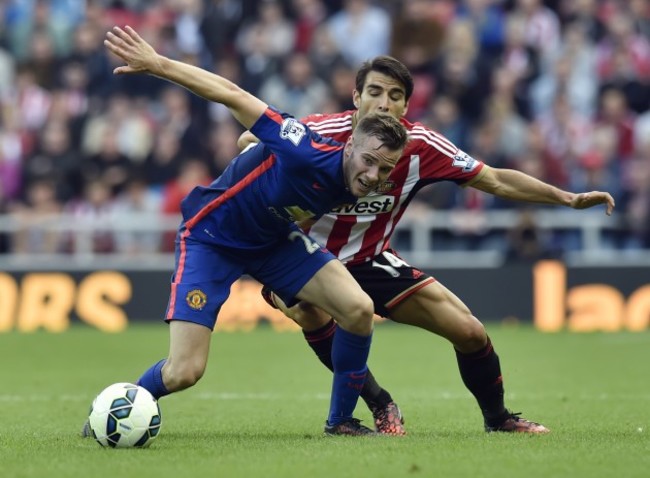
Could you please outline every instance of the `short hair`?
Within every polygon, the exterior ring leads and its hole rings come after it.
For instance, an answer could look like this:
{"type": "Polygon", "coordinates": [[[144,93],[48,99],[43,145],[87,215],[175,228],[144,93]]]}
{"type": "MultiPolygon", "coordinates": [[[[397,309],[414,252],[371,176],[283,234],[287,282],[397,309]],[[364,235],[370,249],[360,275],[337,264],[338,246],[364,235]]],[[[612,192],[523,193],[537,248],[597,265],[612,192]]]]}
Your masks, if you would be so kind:
{"type": "Polygon", "coordinates": [[[390,56],[382,55],[374,58],[363,63],[357,73],[355,85],[356,89],[360,94],[363,90],[368,74],[372,71],[374,71],[392,78],[401,83],[405,90],[405,98],[408,102],[413,92],[414,86],[414,82],[410,72],[406,66],[398,60],[390,56]]]}
{"type": "Polygon", "coordinates": [[[400,150],[404,148],[408,141],[408,134],[406,129],[399,120],[390,115],[382,113],[370,113],[362,118],[357,125],[354,131],[369,136],[376,137],[386,147],[391,150],[400,150]]]}

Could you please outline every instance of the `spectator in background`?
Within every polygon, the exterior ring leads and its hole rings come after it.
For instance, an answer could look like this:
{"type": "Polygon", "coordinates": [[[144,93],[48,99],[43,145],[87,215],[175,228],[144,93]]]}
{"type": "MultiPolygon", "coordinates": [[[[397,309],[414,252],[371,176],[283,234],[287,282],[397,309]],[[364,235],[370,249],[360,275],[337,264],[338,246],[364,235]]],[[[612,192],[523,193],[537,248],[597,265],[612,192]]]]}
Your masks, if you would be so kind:
{"type": "Polygon", "coordinates": [[[388,54],[390,47],[391,23],[390,17],[384,8],[374,5],[368,0],[344,0],[342,9],[331,16],[327,23],[331,37],[347,62],[354,68],[358,67],[364,61],[375,56],[388,54]]]}
{"type": "Polygon", "coordinates": [[[315,30],[311,47],[308,54],[315,73],[322,79],[326,79],[330,77],[333,70],[339,67],[345,67],[350,68],[350,66],[340,51],[332,36],[332,32],[326,24],[320,26],[315,30]]]}
{"type": "MultiPolygon", "coordinates": [[[[161,213],[160,196],[151,190],[141,174],[136,173],[131,175],[125,188],[114,200],[110,211],[111,217],[116,223],[126,224],[127,218],[131,218],[131,222],[144,220],[149,221],[161,213]]],[[[158,231],[118,230],[114,232],[115,252],[133,255],[160,250],[161,235],[158,231]]]]}
{"type": "Polygon", "coordinates": [[[457,103],[450,97],[443,95],[436,95],[431,98],[428,114],[423,118],[422,122],[433,130],[439,133],[448,139],[462,150],[468,150],[469,127],[468,123],[465,119],[461,117],[457,103]]]}
{"type": "Polygon", "coordinates": [[[444,35],[444,29],[442,24],[432,11],[432,2],[428,0],[410,0],[403,2],[400,10],[392,24],[391,47],[391,55],[403,62],[412,73],[414,82],[414,92],[410,99],[407,117],[414,120],[422,118],[425,114],[432,96],[434,96],[434,79],[432,73],[435,59],[441,48],[444,35]]]}
{"type": "Polygon", "coordinates": [[[102,38],[103,30],[101,26],[89,21],[77,26],[72,35],[72,48],[70,54],[63,59],[64,63],[74,63],[80,65],[86,76],[86,82],[85,89],[89,97],[97,99],[106,97],[113,92],[115,82],[111,74],[112,69],[110,61],[105,51],[102,47],[102,38]]]}
{"type": "Polygon", "coordinates": [[[507,163],[507,159],[504,155],[500,148],[500,131],[496,124],[486,118],[474,127],[474,132],[471,138],[468,153],[470,156],[475,157],[493,167],[505,167],[507,163]]]}
{"type": "Polygon", "coordinates": [[[314,41],[315,32],[318,28],[325,20],[327,16],[327,8],[322,0],[292,0],[292,4],[295,15],[295,40],[294,51],[302,53],[309,53],[314,41]]]}
{"type": "Polygon", "coordinates": [[[444,39],[444,26],[433,13],[431,0],[407,0],[402,3],[398,13],[392,22],[391,47],[391,55],[401,60],[410,70],[415,72],[429,69],[435,58],[439,53],[444,39]]]}
{"type": "Polygon", "coordinates": [[[21,65],[17,70],[14,94],[7,98],[5,105],[10,105],[14,110],[17,115],[17,123],[26,133],[35,135],[41,133],[47,118],[51,101],[51,93],[37,84],[35,72],[31,68],[21,65]]]}
{"type": "Polygon", "coordinates": [[[85,182],[100,181],[109,188],[112,196],[122,192],[125,188],[134,169],[134,164],[131,159],[122,153],[119,148],[118,140],[117,125],[113,126],[109,125],[104,131],[103,135],[100,139],[100,147],[97,153],[84,159],[82,169],[85,182]]]}
{"type": "Polygon", "coordinates": [[[650,42],[648,38],[634,31],[633,20],[630,13],[617,8],[610,18],[606,21],[607,34],[597,45],[597,68],[600,79],[606,81],[612,78],[620,67],[626,64],[627,74],[634,78],[647,81],[650,76],[650,42]]]}
{"type": "Polygon", "coordinates": [[[111,186],[101,179],[92,179],[84,185],[83,195],[79,198],[70,200],[64,205],[63,212],[69,215],[72,219],[68,224],[82,225],[87,227],[81,230],[72,229],[66,232],[63,237],[62,250],[71,253],[110,253],[115,251],[115,240],[112,226],[110,222],[113,205],[111,186]]]}
{"type": "Polygon", "coordinates": [[[542,0],[516,0],[516,7],[515,12],[524,18],[527,44],[538,51],[543,61],[553,56],[560,44],[560,26],[558,18],[555,12],[546,6],[542,0]]]}
{"type": "Polygon", "coordinates": [[[484,102],[489,96],[491,86],[489,78],[490,78],[491,65],[480,57],[472,24],[464,20],[457,20],[448,25],[447,34],[442,51],[437,61],[435,76],[436,85],[435,94],[445,95],[453,99],[459,106],[463,119],[473,124],[482,118],[484,110],[484,102]]]}
{"type": "Polygon", "coordinates": [[[82,179],[79,173],[81,166],[81,157],[78,151],[72,148],[69,127],[61,121],[49,121],[44,127],[35,151],[25,158],[22,173],[25,188],[30,189],[30,185],[34,182],[47,179],[56,185],[56,196],[58,200],[67,201],[79,194],[82,189],[82,179]]]}
{"type": "Polygon", "coordinates": [[[645,140],[638,148],[637,156],[631,161],[625,176],[626,182],[625,200],[626,208],[625,218],[627,237],[627,243],[623,245],[633,249],[641,247],[650,250],[650,140],[647,136],[645,140]]]}
{"type": "Polygon", "coordinates": [[[127,96],[120,94],[115,94],[105,99],[105,108],[94,112],[85,123],[81,139],[81,147],[85,155],[91,156],[99,153],[102,145],[102,137],[107,134],[110,128],[117,139],[117,145],[120,152],[126,156],[137,161],[142,159],[150,151],[153,138],[153,121],[143,112],[139,102],[133,101],[127,96]]]}
{"type": "Polygon", "coordinates": [[[71,30],[82,20],[84,9],[84,0],[24,0],[20,1],[6,2],[3,23],[6,25],[11,52],[21,61],[29,58],[30,39],[44,33],[49,39],[56,56],[65,55],[69,50],[70,46],[71,30]]]}
{"type": "MultiPolygon", "coordinates": [[[[539,118],[536,124],[538,128],[550,161],[558,165],[563,172],[561,176],[565,178],[570,167],[580,155],[586,152],[589,146],[593,124],[588,118],[571,109],[568,96],[561,93],[552,99],[551,109],[539,118]]],[[[566,184],[562,181],[557,184],[566,184]]],[[[556,178],[560,181],[560,175],[556,178]]]]}
{"type": "Polygon", "coordinates": [[[516,225],[508,231],[507,236],[508,242],[506,252],[506,261],[513,263],[533,263],[541,259],[547,258],[550,252],[546,237],[539,228],[533,214],[533,212],[530,208],[526,208],[519,211],[516,225]]]}
{"type": "MultiPolygon", "coordinates": [[[[10,252],[11,246],[11,242],[10,235],[6,232],[4,228],[0,227],[0,254],[6,254],[10,252]]],[[[9,213],[9,200],[7,196],[4,191],[4,185],[0,180],[0,218],[2,218],[9,213]]],[[[0,171],[0,178],[2,177],[2,173],[0,171]]]]}
{"type": "Polygon", "coordinates": [[[174,129],[167,127],[162,127],[158,131],[154,138],[153,148],[144,161],[143,167],[145,178],[149,185],[156,191],[161,192],[165,185],[175,179],[178,175],[183,158],[181,152],[180,140],[174,129]]]}
{"type": "Polygon", "coordinates": [[[645,0],[629,0],[629,11],[633,24],[633,28],[636,33],[646,38],[646,39],[650,38],[650,4],[645,0]]]}
{"type": "Polygon", "coordinates": [[[60,66],[58,59],[55,54],[51,36],[47,32],[36,30],[29,39],[29,44],[28,57],[23,63],[33,71],[37,84],[46,89],[51,90],[56,84],[58,73],[60,66]]]}
{"type": "Polygon", "coordinates": [[[190,93],[183,89],[176,86],[167,86],[163,89],[159,99],[159,109],[154,112],[154,118],[157,124],[176,135],[179,139],[182,154],[197,156],[203,156],[205,153],[205,142],[202,125],[202,121],[197,121],[197,117],[193,114],[191,107],[190,93]]]}
{"type": "MultiPolygon", "coordinates": [[[[325,99],[329,100],[329,104],[336,107],[329,112],[333,112],[342,110],[353,109],[354,105],[350,93],[355,87],[356,71],[344,63],[340,63],[333,67],[328,78],[331,90],[325,99]]],[[[319,111],[325,112],[326,108],[324,104],[324,108],[319,111]]]]}
{"type": "Polygon", "coordinates": [[[596,125],[609,126],[614,130],[616,139],[616,148],[615,153],[619,161],[626,161],[632,157],[634,150],[634,131],[636,116],[628,107],[625,95],[619,90],[612,88],[604,91],[600,99],[600,109],[596,125]]]}
{"type": "Polygon", "coordinates": [[[0,185],[1,197],[0,204],[17,198],[21,192],[22,180],[23,180],[21,172],[23,159],[25,152],[25,144],[16,123],[16,115],[12,108],[8,107],[0,111],[0,185]]]}
{"type": "Polygon", "coordinates": [[[5,49],[3,44],[0,42],[0,101],[3,101],[10,93],[15,83],[16,67],[16,63],[15,59],[10,52],[5,49]]]}
{"type": "Polygon", "coordinates": [[[526,110],[528,106],[522,106],[516,103],[517,93],[517,78],[515,73],[504,68],[495,68],[492,75],[493,93],[486,105],[486,117],[493,122],[498,130],[499,149],[505,157],[510,158],[522,154],[527,146],[525,145],[527,125],[520,111],[526,110]]]}
{"type": "Polygon", "coordinates": [[[482,56],[496,59],[500,54],[504,46],[505,26],[506,21],[502,6],[497,2],[489,0],[467,0],[458,3],[457,12],[458,17],[469,20],[473,25],[474,29],[477,33],[477,38],[482,56]]]}
{"type": "Polygon", "coordinates": [[[621,199],[623,185],[620,180],[622,167],[618,150],[618,136],[614,127],[610,125],[598,125],[591,135],[591,144],[588,150],[579,156],[577,162],[572,165],[569,176],[569,188],[603,188],[611,193],[615,200],[621,199]]]}
{"type": "Polygon", "coordinates": [[[543,73],[532,83],[530,91],[530,99],[532,106],[532,118],[537,119],[549,113],[554,98],[558,96],[566,96],[566,100],[569,101],[569,107],[573,113],[589,118],[595,113],[594,103],[597,92],[597,84],[592,71],[592,75],[579,75],[574,68],[573,56],[564,54],[554,59],[550,67],[543,70],[543,73]]]}
{"type": "Polygon", "coordinates": [[[213,126],[209,134],[209,142],[208,146],[209,154],[209,164],[212,177],[218,177],[225,169],[235,156],[237,156],[240,152],[233,138],[238,138],[243,131],[239,123],[235,121],[231,117],[229,120],[220,122],[218,125],[213,126]]]}
{"type": "Polygon", "coordinates": [[[242,87],[253,94],[257,94],[261,85],[265,79],[277,72],[279,60],[270,53],[269,46],[263,33],[260,29],[254,29],[248,35],[247,44],[245,50],[245,54],[241,55],[241,81],[242,87]]]}
{"type": "Polygon", "coordinates": [[[16,202],[9,207],[10,216],[17,224],[17,228],[11,239],[11,253],[18,254],[28,254],[55,253],[60,251],[60,234],[55,228],[47,227],[60,221],[61,205],[57,198],[55,182],[49,178],[39,178],[27,184],[23,201],[16,202]]]}
{"type": "Polygon", "coordinates": [[[240,1],[236,0],[208,0],[206,2],[204,14],[201,20],[200,29],[205,46],[213,61],[217,61],[225,56],[234,54],[234,39],[237,33],[238,27],[242,20],[242,6],[240,1]]]}
{"type": "Polygon", "coordinates": [[[52,90],[50,109],[48,113],[48,119],[66,122],[70,126],[71,142],[72,147],[76,150],[80,150],[82,131],[88,114],[90,103],[87,93],[87,86],[88,80],[87,73],[80,62],[67,62],[61,66],[59,73],[58,86],[52,90]]]}
{"type": "Polygon", "coordinates": [[[290,53],[295,45],[296,33],[296,27],[287,17],[279,0],[260,0],[258,7],[257,17],[243,25],[239,30],[236,41],[236,45],[240,53],[245,57],[255,52],[260,43],[265,46],[265,53],[273,60],[281,59],[290,53]]]}
{"type": "Polygon", "coordinates": [[[201,32],[201,22],[204,12],[203,0],[184,0],[181,2],[169,2],[174,16],[174,29],[176,33],[176,41],[180,56],[186,54],[205,59],[206,50],[203,36],[201,32]]]}
{"type": "Polygon", "coordinates": [[[162,193],[162,212],[169,214],[180,214],[181,201],[195,186],[206,186],[210,184],[213,179],[207,166],[203,161],[195,158],[188,158],[183,161],[177,178],[166,184],[162,193]]]}
{"type": "Polygon", "coordinates": [[[517,110],[523,117],[530,119],[532,115],[529,92],[530,85],[539,75],[540,68],[538,51],[530,46],[526,42],[525,19],[521,16],[512,14],[508,17],[505,23],[505,38],[503,52],[497,57],[497,67],[501,67],[514,80],[513,89],[514,100],[517,104],[517,110]]]}
{"type": "MultiPolygon", "coordinates": [[[[197,186],[208,186],[213,180],[208,167],[203,161],[191,158],[187,158],[183,160],[178,176],[174,179],[165,185],[162,191],[162,212],[166,214],[181,215],[181,200],[191,191],[197,186]]],[[[173,252],[175,248],[175,239],[178,231],[171,231],[164,234],[162,240],[162,251],[167,252],[173,252]]]]}
{"type": "Polygon", "coordinates": [[[325,98],[331,93],[328,86],[314,74],[311,64],[307,55],[303,53],[294,53],[285,58],[281,74],[272,76],[262,84],[258,96],[263,100],[283,111],[290,111],[299,118],[322,110],[325,98]]]}
{"type": "MultiPolygon", "coordinates": [[[[531,123],[527,125],[526,142],[527,150],[535,156],[541,159],[541,163],[543,167],[542,176],[546,181],[563,187],[567,187],[569,170],[576,157],[576,152],[571,149],[571,153],[564,156],[557,156],[552,153],[548,138],[544,136],[543,131],[539,123],[531,123]]],[[[509,164],[516,168],[520,158],[511,158],[509,164]]],[[[587,147],[590,136],[590,130],[589,133],[585,133],[585,148],[587,147]]]]}
{"type": "Polygon", "coordinates": [[[579,25],[584,32],[589,43],[593,44],[601,39],[605,34],[605,26],[598,14],[599,0],[561,0],[559,8],[561,22],[565,26],[569,24],[579,25]]]}

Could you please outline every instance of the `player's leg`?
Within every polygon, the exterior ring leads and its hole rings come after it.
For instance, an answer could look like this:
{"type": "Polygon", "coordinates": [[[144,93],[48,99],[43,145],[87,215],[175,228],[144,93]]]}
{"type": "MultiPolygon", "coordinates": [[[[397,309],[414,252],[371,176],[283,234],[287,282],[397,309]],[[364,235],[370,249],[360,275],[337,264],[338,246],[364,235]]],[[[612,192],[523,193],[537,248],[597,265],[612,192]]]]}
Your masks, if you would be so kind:
{"type": "Polygon", "coordinates": [[[527,421],[511,413],[504,406],[504,391],[500,361],[482,323],[473,315],[468,307],[454,294],[437,281],[424,286],[395,305],[389,311],[389,316],[394,321],[416,326],[432,332],[447,339],[453,344],[461,377],[465,385],[475,397],[483,414],[486,430],[491,431],[519,431],[533,433],[544,433],[548,431],[545,427],[534,422],[527,421]]]}
{"type": "Polygon", "coordinates": [[[342,434],[357,434],[374,433],[351,417],[367,374],[367,361],[371,340],[373,321],[373,304],[369,297],[354,280],[343,265],[310,238],[296,228],[285,243],[279,244],[271,255],[257,265],[251,263],[246,272],[271,289],[284,303],[292,304],[299,300],[313,303],[335,318],[337,323],[332,342],[332,364],[334,372],[330,409],[325,433],[342,434]]]}
{"type": "Polygon", "coordinates": [[[203,376],[208,358],[212,330],[202,325],[185,321],[175,320],[170,322],[170,348],[168,357],[158,362],[145,371],[136,384],[148,389],[156,399],[177,391],[183,390],[192,386],[203,376]]]}
{"type": "Polygon", "coordinates": [[[372,298],[378,313],[398,322],[416,326],[448,339],[454,346],[461,376],[464,383],[477,400],[485,418],[487,427],[502,426],[520,431],[539,432],[547,430],[536,424],[520,419],[506,411],[504,404],[504,392],[499,359],[482,324],[459,298],[441,284],[423,272],[409,265],[392,251],[385,251],[371,262],[349,268],[352,274],[372,298]]]}
{"type": "Polygon", "coordinates": [[[146,370],[137,383],[150,391],[156,399],[173,392],[182,390],[192,386],[203,376],[207,362],[212,333],[219,310],[227,298],[232,284],[243,272],[243,267],[238,261],[211,245],[195,240],[191,234],[185,232],[178,235],[176,251],[176,265],[165,320],[169,323],[170,345],[168,357],[156,363],[146,370]]]}
{"type": "MultiPolygon", "coordinates": [[[[293,320],[301,326],[304,338],[321,362],[331,371],[333,370],[331,355],[332,343],[336,324],[332,317],[321,309],[303,300],[292,307],[287,307],[281,299],[267,289],[264,293],[266,300],[273,306],[279,309],[289,318],[293,320]]],[[[370,369],[360,396],[364,400],[371,410],[381,407],[386,407],[392,400],[390,394],[378,384],[370,369]]]]}
{"type": "MultiPolygon", "coordinates": [[[[319,359],[329,370],[333,371],[331,353],[334,334],[336,327],[335,321],[321,309],[303,301],[289,308],[271,291],[267,289],[262,294],[270,305],[277,308],[301,326],[304,338],[319,359]]],[[[369,368],[360,396],[372,413],[376,431],[383,434],[392,435],[405,435],[404,421],[401,411],[388,391],[379,385],[369,368]]]]}
{"type": "Polygon", "coordinates": [[[359,423],[351,417],[367,375],[367,360],[371,344],[373,311],[372,301],[353,279],[343,265],[338,260],[332,260],[321,268],[298,293],[297,297],[321,308],[337,320],[337,324],[333,335],[331,356],[333,371],[332,397],[325,433],[334,434],[346,434],[350,431],[356,432],[359,423]]]}

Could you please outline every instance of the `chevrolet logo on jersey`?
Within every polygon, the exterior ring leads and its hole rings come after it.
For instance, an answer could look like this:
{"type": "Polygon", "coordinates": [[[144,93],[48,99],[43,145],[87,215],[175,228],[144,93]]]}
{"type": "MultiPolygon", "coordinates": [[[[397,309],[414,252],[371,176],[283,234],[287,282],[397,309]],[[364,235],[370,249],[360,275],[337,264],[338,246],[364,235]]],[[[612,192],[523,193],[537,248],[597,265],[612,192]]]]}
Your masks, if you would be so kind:
{"type": "Polygon", "coordinates": [[[373,215],[391,212],[395,203],[395,196],[368,196],[360,199],[355,203],[339,206],[331,210],[331,213],[339,215],[373,215]]]}

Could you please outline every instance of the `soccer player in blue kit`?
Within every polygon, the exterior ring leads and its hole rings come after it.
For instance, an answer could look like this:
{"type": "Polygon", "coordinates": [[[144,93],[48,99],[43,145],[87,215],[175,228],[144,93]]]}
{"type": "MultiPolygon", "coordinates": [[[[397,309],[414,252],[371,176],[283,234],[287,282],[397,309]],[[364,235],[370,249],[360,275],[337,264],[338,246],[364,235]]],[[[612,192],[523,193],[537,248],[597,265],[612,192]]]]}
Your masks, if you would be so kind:
{"type": "Polygon", "coordinates": [[[318,217],[336,205],[356,202],[357,197],[365,196],[386,179],[395,166],[407,142],[406,129],[390,115],[369,115],[360,122],[351,138],[344,144],[323,138],[295,119],[274,109],[226,79],[196,67],[161,56],[129,26],[106,33],[105,46],[127,64],[114,69],[115,74],[147,73],[175,83],[208,100],[224,104],[244,127],[248,128],[263,142],[236,157],[222,175],[207,187],[196,187],[182,202],[183,219],[176,241],[176,263],[165,320],[170,324],[170,354],[143,373],[138,382],[157,398],[193,386],[205,372],[212,333],[220,308],[227,298],[232,283],[246,273],[269,287],[286,302],[307,301],[327,311],[338,323],[332,351],[334,374],[330,407],[324,433],[334,435],[362,435],[375,433],[352,416],[365,378],[372,333],[373,303],[343,265],[296,226],[294,222],[318,217]]]}

